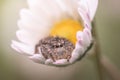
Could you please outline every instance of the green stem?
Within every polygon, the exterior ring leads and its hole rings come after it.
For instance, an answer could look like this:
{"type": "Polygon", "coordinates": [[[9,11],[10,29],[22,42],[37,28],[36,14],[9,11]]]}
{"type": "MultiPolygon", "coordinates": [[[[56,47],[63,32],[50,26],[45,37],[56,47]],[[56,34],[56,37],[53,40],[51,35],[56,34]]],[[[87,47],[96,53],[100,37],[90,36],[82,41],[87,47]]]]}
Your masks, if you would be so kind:
{"type": "Polygon", "coordinates": [[[100,80],[104,80],[103,76],[103,68],[105,71],[104,72],[108,72],[106,73],[108,74],[111,79],[112,77],[112,80],[120,80],[120,73],[118,68],[113,64],[112,64],[108,58],[104,56],[101,56],[101,53],[99,40],[96,28],[95,23],[95,22],[92,23],[93,27],[93,35],[95,39],[95,53],[97,66],[100,77],[100,80]]]}
{"type": "Polygon", "coordinates": [[[98,70],[99,78],[101,80],[103,80],[102,71],[102,69],[100,61],[101,52],[100,49],[99,41],[96,29],[95,20],[93,23],[92,21],[93,32],[93,36],[95,39],[95,43],[94,41],[95,45],[94,48],[95,46],[94,50],[95,48],[94,52],[95,51],[96,62],[96,65],[98,70]]]}

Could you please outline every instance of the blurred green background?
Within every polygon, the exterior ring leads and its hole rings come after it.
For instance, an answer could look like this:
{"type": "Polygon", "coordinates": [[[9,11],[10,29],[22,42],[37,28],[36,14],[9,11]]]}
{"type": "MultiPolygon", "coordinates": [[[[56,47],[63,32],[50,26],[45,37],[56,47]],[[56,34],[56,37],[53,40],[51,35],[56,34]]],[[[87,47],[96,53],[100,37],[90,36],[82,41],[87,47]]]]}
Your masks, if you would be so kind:
{"type": "MultiPolygon", "coordinates": [[[[26,0],[0,0],[0,80],[101,80],[100,78],[99,71],[97,65],[96,59],[94,55],[87,55],[85,58],[78,62],[68,67],[59,68],[55,67],[50,67],[43,65],[34,63],[26,57],[22,55],[18,54],[13,50],[12,50],[10,46],[11,42],[12,39],[16,39],[15,31],[18,29],[17,25],[17,21],[19,18],[19,10],[24,7],[28,7],[27,6],[26,0]]],[[[99,6],[96,15],[95,20],[96,18],[96,25],[98,33],[101,49],[101,51],[102,55],[107,57],[113,65],[120,69],[120,34],[120,4],[120,0],[99,0],[99,6]]],[[[102,74],[103,76],[103,80],[112,80],[111,76],[107,73],[104,70],[102,74]]]]}

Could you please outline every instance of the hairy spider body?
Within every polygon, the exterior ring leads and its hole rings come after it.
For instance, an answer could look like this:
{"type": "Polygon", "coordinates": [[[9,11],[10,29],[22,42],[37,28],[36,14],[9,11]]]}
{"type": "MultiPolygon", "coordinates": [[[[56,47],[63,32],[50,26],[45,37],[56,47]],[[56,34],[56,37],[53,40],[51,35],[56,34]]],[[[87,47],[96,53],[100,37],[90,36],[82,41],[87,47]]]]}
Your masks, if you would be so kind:
{"type": "Polygon", "coordinates": [[[73,50],[75,47],[70,41],[62,37],[55,36],[55,37],[50,36],[48,37],[47,37],[39,41],[40,42],[36,45],[35,50],[35,54],[39,54],[41,51],[42,55],[46,58],[44,59],[52,59],[54,61],[61,59],[67,59],[69,62],[70,57],[71,59],[71,54],[73,50]]]}

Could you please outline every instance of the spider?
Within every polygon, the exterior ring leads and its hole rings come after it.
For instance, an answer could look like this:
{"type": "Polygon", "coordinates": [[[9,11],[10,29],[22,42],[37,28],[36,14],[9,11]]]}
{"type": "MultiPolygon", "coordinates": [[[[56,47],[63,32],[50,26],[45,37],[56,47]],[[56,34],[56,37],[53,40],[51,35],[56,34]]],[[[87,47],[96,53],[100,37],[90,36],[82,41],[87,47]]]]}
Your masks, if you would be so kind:
{"type": "Polygon", "coordinates": [[[70,41],[62,37],[54,36],[56,37],[50,36],[48,37],[47,37],[39,41],[39,42],[35,47],[35,54],[39,54],[41,51],[41,53],[45,58],[46,59],[52,59],[55,63],[56,60],[63,59],[67,59],[69,62],[70,57],[71,59],[71,54],[73,50],[75,47],[70,41]]]}

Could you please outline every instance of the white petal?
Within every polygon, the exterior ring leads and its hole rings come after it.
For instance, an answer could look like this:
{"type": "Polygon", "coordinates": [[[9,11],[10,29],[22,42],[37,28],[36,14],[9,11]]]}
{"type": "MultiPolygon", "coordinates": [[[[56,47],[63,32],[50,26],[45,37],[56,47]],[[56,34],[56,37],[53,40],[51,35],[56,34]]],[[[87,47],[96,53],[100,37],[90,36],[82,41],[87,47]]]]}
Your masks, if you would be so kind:
{"type": "Polygon", "coordinates": [[[61,59],[56,61],[52,64],[57,65],[66,65],[70,63],[66,60],[68,59],[61,59]]]}
{"type": "MultiPolygon", "coordinates": [[[[31,0],[28,0],[28,3],[31,10],[39,13],[42,14],[40,13],[45,13],[42,15],[46,15],[48,17],[53,17],[53,18],[50,19],[53,19],[54,17],[55,16],[55,18],[60,16],[61,16],[61,11],[57,4],[56,5],[56,1],[44,0],[33,0],[35,1],[31,0]],[[35,11],[35,10],[36,10],[37,11],[35,11]]],[[[41,15],[40,14],[40,16],[41,16],[41,15]]]]}
{"type": "Polygon", "coordinates": [[[87,11],[87,12],[89,15],[91,22],[93,19],[98,5],[98,0],[80,0],[79,4],[80,6],[79,7],[83,6],[81,7],[83,8],[84,7],[85,12],[86,11],[87,11]],[[86,9],[86,10],[85,10],[85,9],[86,9]]]}
{"type": "Polygon", "coordinates": [[[72,55],[70,59],[70,63],[72,63],[76,61],[76,60],[80,58],[81,54],[82,56],[85,50],[82,45],[80,45],[77,41],[75,48],[72,53],[72,55]]]}
{"type": "Polygon", "coordinates": [[[30,59],[37,63],[42,63],[43,65],[46,59],[39,53],[40,54],[34,54],[34,55],[29,57],[30,59]]]}
{"type": "Polygon", "coordinates": [[[15,50],[20,53],[22,53],[22,52],[16,45],[12,44],[11,43],[11,47],[15,50]]]}
{"type": "Polygon", "coordinates": [[[90,40],[91,42],[92,38],[91,30],[87,28],[84,29],[86,30],[84,30],[86,34],[90,40]]]}
{"type": "Polygon", "coordinates": [[[23,53],[27,55],[33,55],[34,53],[34,47],[32,47],[28,45],[15,41],[12,41],[12,47],[16,50],[21,53],[23,53]]]}
{"type": "Polygon", "coordinates": [[[88,33],[87,29],[84,29],[83,34],[83,43],[84,47],[88,47],[90,44],[92,39],[89,33],[88,33]]]}
{"type": "Polygon", "coordinates": [[[91,32],[89,28],[87,27],[85,27],[83,31],[78,31],[76,35],[77,41],[75,48],[72,53],[72,58],[71,56],[70,63],[76,62],[75,61],[80,58],[81,54],[82,56],[83,54],[90,44],[92,40],[91,32]]]}
{"type": "Polygon", "coordinates": [[[29,32],[24,30],[20,30],[16,32],[16,34],[19,40],[24,43],[32,46],[36,46],[34,45],[37,44],[37,43],[40,39],[39,40],[39,36],[34,35],[32,31],[31,33],[29,32]]]}
{"type": "Polygon", "coordinates": [[[20,29],[23,29],[19,31],[18,30],[16,34],[17,34],[19,40],[30,45],[34,45],[42,38],[48,35],[49,33],[49,28],[51,27],[48,21],[47,20],[47,24],[46,22],[45,24],[46,20],[41,20],[40,18],[36,17],[33,15],[32,14],[29,10],[25,9],[22,9],[20,15],[21,13],[21,20],[18,21],[18,25],[20,29]]]}
{"type": "Polygon", "coordinates": [[[86,22],[84,20],[85,24],[84,22],[84,27],[90,30],[91,32],[92,26],[90,21],[86,22]]]}
{"type": "Polygon", "coordinates": [[[53,60],[52,59],[48,59],[45,61],[45,64],[49,65],[47,64],[52,64],[53,62],[53,60]]]}
{"type": "Polygon", "coordinates": [[[79,31],[77,33],[77,39],[80,45],[86,48],[87,47],[90,45],[92,39],[91,34],[92,33],[88,32],[88,29],[84,29],[83,32],[79,31]]]}
{"type": "Polygon", "coordinates": [[[91,22],[90,19],[88,11],[84,6],[85,5],[80,5],[80,7],[78,7],[78,12],[80,15],[84,24],[84,26],[89,25],[90,25],[91,22]]]}
{"type": "Polygon", "coordinates": [[[76,35],[77,41],[83,41],[83,31],[78,31],[76,35]]]}
{"type": "Polygon", "coordinates": [[[43,18],[44,17],[46,19],[49,18],[49,16],[48,13],[46,13],[46,11],[45,11],[43,6],[44,6],[44,4],[40,4],[40,2],[39,1],[41,1],[41,0],[27,0],[29,6],[29,8],[32,13],[35,14],[35,15],[40,16],[43,18]],[[42,5],[43,5],[43,6],[42,5]]]}
{"type": "Polygon", "coordinates": [[[63,12],[62,11],[58,4],[57,4],[55,0],[49,1],[51,0],[46,0],[43,2],[47,5],[46,8],[47,6],[49,10],[49,14],[50,13],[53,15],[51,17],[53,16],[53,19],[51,18],[51,20],[58,20],[61,18],[59,17],[62,17],[63,12]],[[46,2],[47,2],[47,3],[46,4],[46,2]]]}
{"type": "Polygon", "coordinates": [[[28,9],[23,9],[20,11],[21,21],[25,25],[24,27],[26,26],[33,29],[33,30],[37,30],[37,31],[39,30],[40,31],[40,29],[43,29],[43,28],[48,30],[49,29],[49,27],[52,27],[50,26],[52,24],[50,22],[48,19],[45,19],[45,16],[41,15],[38,16],[34,14],[29,10],[28,9]],[[34,27],[34,28],[33,28],[34,27]],[[47,28],[48,28],[48,29],[47,28]]]}
{"type": "Polygon", "coordinates": [[[69,16],[73,18],[78,20],[80,17],[77,11],[77,6],[78,8],[77,1],[73,0],[56,0],[56,1],[63,11],[64,12],[69,16]]]}

